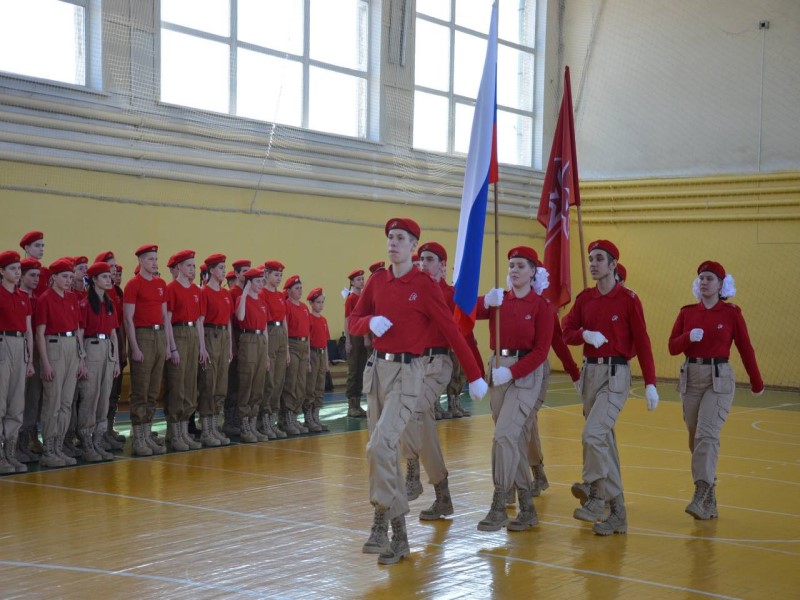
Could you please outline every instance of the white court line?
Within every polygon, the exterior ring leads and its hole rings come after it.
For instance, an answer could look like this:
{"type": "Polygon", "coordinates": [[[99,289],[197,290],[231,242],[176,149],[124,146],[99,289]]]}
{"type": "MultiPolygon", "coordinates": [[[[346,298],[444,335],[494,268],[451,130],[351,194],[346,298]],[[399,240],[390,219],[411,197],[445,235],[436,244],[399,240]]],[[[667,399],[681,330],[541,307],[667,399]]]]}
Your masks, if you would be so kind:
{"type": "MultiPolygon", "coordinates": [[[[768,421],[755,421],[751,423],[751,427],[756,430],[762,432],[772,435],[782,436],[796,438],[800,438],[800,434],[786,433],[776,432],[761,428],[758,426],[762,423],[766,423],[768,421]]],[[[793,445],[800,445],[800,443],[786,443],[793,445]]]]}
{"type": "Polygon", "coordinates": [[[124,571],[116,571],[94,568],[15,561],[0,560],[0,566],[30,568],[54,571],[62,571],[132,578],[137,579],[169,583],[203,589],[214,590],[259,598],[272,598],[277,596],[272,592],[267,594],[236,587],[202,582],[194,580],[133,573],[124,571]]]}

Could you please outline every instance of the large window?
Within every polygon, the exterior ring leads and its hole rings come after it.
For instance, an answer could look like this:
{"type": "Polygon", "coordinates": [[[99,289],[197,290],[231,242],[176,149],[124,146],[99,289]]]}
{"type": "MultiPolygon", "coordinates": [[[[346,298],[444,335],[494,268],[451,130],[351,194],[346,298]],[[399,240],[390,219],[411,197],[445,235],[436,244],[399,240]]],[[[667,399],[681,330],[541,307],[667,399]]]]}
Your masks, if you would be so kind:
{"type": "MultiPolygon", "coordinates": [[[[472,119],[485,56],[492,0],[416,0],[415,76],[413,146],[418,149],[447,153],[467,153],[472,119]]],[[[534,68],[535,0],[500,0],[498,9],[497,128],[499,162],[532,167],[534,116],[534,68]]]]}
{"type": "Polygon", "coordinates": [[[161,0],[160,97],[162,102],[361,138],[367,137],[368,124],[369,52],[369,0],[161,0]]]}
{"type": "Polygon", "coordinates": [[[75,85],[100,88],[101,84],[100,11],[100,0],[1,0],[0,5],[0,71],[19,75],[75,85]]]}

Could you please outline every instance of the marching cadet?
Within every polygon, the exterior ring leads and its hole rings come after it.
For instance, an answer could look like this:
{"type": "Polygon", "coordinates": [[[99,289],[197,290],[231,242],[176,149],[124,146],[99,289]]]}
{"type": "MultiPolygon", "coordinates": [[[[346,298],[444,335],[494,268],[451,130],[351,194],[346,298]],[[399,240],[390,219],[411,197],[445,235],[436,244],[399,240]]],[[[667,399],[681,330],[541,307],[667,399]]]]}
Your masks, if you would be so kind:
{"type": "Polygon", "coordinates": [[[109,292],[113,289],[111,266],[104,262],[95,262],[86,271],[90,283],[87,290],[87,297],[80,302],[81,317],[86,358],[87,377],[80,380],[78,385],[81,399],[78,414],[77,429],[81,442],[82,458],[88,462],[98,462],[104,460],[114,460],[114,455],[104,449],[103,439],[107,426],[108,405],[114,378],[118,376],[120,371],[119,345],[116,331],[119,325],[117,310],[109,292]]]}
{"type": "Polygon", "coordinates": [[[233,307],[229,291],[221,287],[225,274],[225,255],[217,253],[207,257],[205,261],[208,273],[208,282],[202,287],[201,300],[201,314],[199,318],[205,338],[205,348],[208,355],[208,362],[199,372],[199,389],[198,410],[201,419],[202,431],[200,442],[205,446],[212,447],[230,444],[230,439],[219,430],[218,420],[222,417],[223,404],[226,396],[229,366],[233,356],[231,322],[233,307]]]}
{"type": "Polygon", "coordinates": [[[201,312],[201,289],[193,282],[195,275],[195,252],[191,250],[182,250],[173,256],[177,278],[167,285],[167,318],[169,325],[167,336],[171,343],[169,360],[166,365],[166,378],[168,398],[168,434],[167,439],[174,451],[183,451],[202,448],[202,444],[195,441],[189,433],[189,419],[197,405],[198,364],[206,367],[208,360],[202,323],[199,319],[201,312]]]}
{"type": "Polygon", "coordinates": [[[600,536],[627,532],[627,520],[614,426],[627,399],[631,383],[629,360],[637,355],[645,383],[645,394],[648,410],[655,410],[659,401],[653,357],[641,302],[635,292],[617,284],[614,275],[619,257],[618,248],[609,240],[597,240],[588,245],[590,273],[597,286],[580,292],[569,312],[562,321],[564,340],[569,345],[583,345],[584,362],[581,374],[580,391],[583,401],[583,412],[586,422],[582,434],[583,456],[583,482],[572,485],[572,494],[581,501],[582,506],[574,511],[574,518],[593,523],[593,531],[600,536]],[[610,514],[602,520],[607,499],[611,508],[610,514]]]}
{"type": "Polygon", "coordinates": [[[286,308],[286,317],[288,340],[289,357],[282,397],[282,403],[285,408],[284,421],[282,425],[284,432],[290,435],[297,435],[301,433],[308,433],[308,427],[298,422],[297,416],[302,410],[305,399],[307,374],[310,369],[310,316],[308,308],[301,300],[303,288],[299,275],[293,275],[286,280],[284,287],[287,299],[286,308]]]}
{"type": "Polygon", "coordinates": [[[324,307],[325,297],[322,288],[314,288],[307,296],[311,311],[310,320],[310,369],[307,374],[306,393],[303,409],[306,427],[312,432],[328,431],[329,427],[320,421],[320,411],[323,403],[326,373],[330,371],[327,350],[327,344],[330,334],[326,318],[321,314],[324,307]]]}
{"type": "Polygon", "coordinates": [[[421,229],[412,219],[392,218],[385,225],[389,260],[392,268],[374,274],[350,316],[349,325],[351,334],[364,335],[371,331],[375,336],[373,353],[368,361],[364,374],[364,388],[368,396],[368,422],[370,434],[367,450],[370,478],[370,500],[375,509],[372,531],[362,550],[366,553],[380,553],[378,564],[395,564],[410,553],[405,522],[408,506],[398,450],[400,439],[422,391],[424,367],[421,357],[425,349],[426,333],[433,327],[439,328],[462,362],[470,380],[470,394],[477,400],[487,393],[487,384],[480,376],[480,370],[458,329],[437,285],[428,275],[413,267],[410,258],[418,243],[421,229]],[[392,541],[387,540],[388,521],[392,523],[392,541]]]}
{"type": "Polygon", "coordinates": [[[532,418],[543,380],[544,368],[553,335],[553,313],[547,301],[532,289],[536,273],[537,255],[531,247],[519,246],[508,251],[510,291],[494,288],[477,302],[477,319],[490,319],[490,345],[495,354],[492,360],[491,410],[495,426],[492,449],[492,469],[494,484],[494,494],[490,511],[477,527],[481,531],[497,531],[505,525],[508,531],[525,531],[539,522],[532,498],[533,481],[528,466],[528,421],[532,418]],[[515,484],[518,492],[519,511],[515,519],[509,522],[506,512],[506,500],[508,493],[515,484]],[[498,320],[500,349],[496,347],[498,320]]]}
{"type": "Polygon", "coordinates": [[[761,395],[765,389],[741,309],[737,305],[725,301],[736,295],[735,282],[719,262],[705,261],[699,265],[692,290],[699,303],[684,306],[680,310],[669,339],[669,351],[671,355],[685,354],[686,359],[681,368],[678,387],[682,399],[684,420],[689,434],[688,441],[690,451],[692,476],[695,486],[695,495],[685,511],[696,519],[705,520],[718,517],[715,489],[721,430],[732,405],[736,386],[733,370],[729,363],[731,343],[736,344],[749,379],[752,394],[761,395]]]}
{"type": "Polygon", "coordinates": [[[63,452],[63,444],[69,423],[78,379],[83,377],[86,371],[80,327],[80,310],[76,296],[70,291],[74,274],[72,261],[68,258],[62,258],[49,265],[49,270],[53,283],[52,287],[38,298],[35,317],[36,327],[36,341],[39,351],[43,384],[43,396],[41,414],[43,427],[44,449],[40,462],[41,467],[59,467],[75,465],[77,461],[63,452]]]}
{"type": "Polygon", "coordinates": [[[167,335],[167,290],[165,282],[158,276],[158,245],[142,245],[136,251],[139,273],[126,284],[123,294],[123,318],[130,349],[131,384],[130,411],[133,434],[133,453],[139,457],[165,453],[165,449],[152,437],[152,422],[160,389],[165,360],[172,352],[167,335]]]}
{"type": "MultiPolygon", "coordinates": [[[[222,431],[227,436],[240,435],[240,416],[238,412],[239,395],[238,390],[238,365],[237,361],[239,324],[237,320],[232,319],[232,342],[234,357],[229,367],[228,386],[224,408],[224,421],[222,431]]],[[[251,261],[247,259],[237,259],[232,263],[235,280],[229,284],[232,305],[235,307],[242,294],[245,283],[245,274],[251,267],[251,261]]]]}
{"type": "Polygon", "coordinates": [[[265,285],[261,292],[261,296],[267,304],[270,317],[267,326],[269,341],[269,357],[270,369],[266,376],[264,393],[259,423],[261,432],[270,439],[287,438],[287,433],[278,426],[286,410],[283,401],[283,392],[285,384],[287,368],[291,360],[289,348],[286,313],[287,315],[286,296],[279,290],[285,266],[278,260],[269,260],[264,263],[265,285]]]}
{"type": "Polygon", "coordinates": [[[118,319],[118,325],[116,329],[117,341],[116,347],[120,364],[120,372],[113,380],[108,402],[107,425],[103,434],[102,444],[104,450],[123,450],[126,437],[115,430],[115,419],[121,394],[123,376],[122,372],[127,364],[127,342],[122,320],[123,310],[123,291],[120,286],[121,280],[122,266],[117,263],[113,251],[106,251],[98,255],[95,259],[94,263],[103,262],[108,263],[111,269],[110,273],[113,284],[106,292],[114,304],[118,319]]]}
{"type": "Polygon", "coordinates": [[[361,399],[363,384],[363,374],[367,359],[368,350],[366,341],[369,335],[359,336],[351,334],[348,326],[349,318],[359,299],[365,284],[364,270],[356,269],[349,273],[348,277],[350,284],[349,293],[346,297],[344,311],[345,349],[347,358],[348,370],[346,393],[349,405],[348,417],[361,418],[366,417],[366,413],[361,406],[361,399]]]}
{"type": "MultiPolygon", "coordinates": [[[[415,500],[422,492],[420,477],[420,459],[435,491],[435,500],[429,508],[420,512],[419,519],[424,520],[436,520],[454,513],[449,487],[447,470],[436,430],[434,408],[450,380],[452,372],[452,361],[450,355],[450,346],[444,334],[435,326],[428,331],[423,358],[424,374],[421,395],[401,439],[402,454],[406,460],[406,492],[408,500],[415,500]]],[[[454,290],[444,279],[447,257],[445,248],[436,242],[427,242],[419,248],[420,268],[436,282],[451,314],[455,310],[454,290]]]]}
{"type": "Polygon", "coordinates": [[[268,436],[261,434],[257,428],[257,417],[264,391],[264,383],[269,366],[267,325],[269,314],[267,305],[259,293],[263,288],[265,281],[263,268],[251,268],[244,273],[245,284],[242,294],[237,302],[235,315],[239,325],[238,360],[239,394],[238,411],[240,416],[241,426],[240,441],[248,443],[252,443],[269,440],[268,436]]]}
{"type": "Polygon", "coordinates": [[[51,274],[43,262],[45,245],[44,240],[44,234],[39,231],[32,231],[25,234],[20,241],[20,247],[24,250],[25,256],[35,259],[41,263],[40,272],[39,284],[36,290],[36,296],[39,297],[50,287],[50,278],[51,274]]]}
{"type": "Polygon", "coordinates": [[[0,252],[0,474],[27,472],[27,467],[17,459],[18,435],[22,424],[25,405],[25,379],[34,375],[34,364],[26,348],[33,348],[30,295],[16,288],[22,275],[20,255],[14,251],[0,252]]]}
{"type": "MultiPolygon", "coordinates": [[[[22,425],[18,438],[17,459],[24,463],[39,462],[39,456],[42,452],[42,445],[38,438],[37,425],[40,415],[42,392],[42,382],[39,372],[41,367],[36,344],[28,343],[29,363],[37,375],[25,378],[25,404],[22,425]]],[[[21,276],[19,284],[19,290],[26,294],[31,309],[32,331],[36,330],[34,319],[36,304],[36,290],[39,284],[41,265],[38,260],[29,257],[21,260],[21,276]]]]}

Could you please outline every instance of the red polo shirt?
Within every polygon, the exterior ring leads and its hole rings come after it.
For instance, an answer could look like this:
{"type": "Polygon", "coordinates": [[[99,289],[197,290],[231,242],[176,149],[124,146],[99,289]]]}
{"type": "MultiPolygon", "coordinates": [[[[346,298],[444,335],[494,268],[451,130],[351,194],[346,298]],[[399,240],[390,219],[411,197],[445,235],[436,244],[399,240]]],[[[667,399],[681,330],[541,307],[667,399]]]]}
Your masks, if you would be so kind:
{"type": "Polygon", "coordinates": [[[26,317],[32,315],[31,297],[26,293],[16,288],[11,293],[2,285],[0,285],[0,330],[5,331],[26,332],[27,328],[26,317]]]}
{"type": "Polygon", "coordinates": [[[261,292],[262,297],[266,302],[269,308],[270,316],[270,321],[282,321],[286,318],[287,312],[287,301],[283,293],[279,291],[271,291],[263,288],[261,292]]]}
{"type": "Polygon", "coordinates": [[[49,282],[51,274],[48,268],[43,265],[39,268],[40,276],[38,285],[35,291],[35,295],[38,297],[40,296],[49,289],[50,289],[49,282]]]}
{"type": "Polygon", "coordinates": [[[573,381],[578,381],[580,377],[580,371],[570,351],[563,338],[563,333],[558,318],[557,313],[553,309],[553,331],[552,348],[563,365],[564,371],[568,373],[573,381]]]}
{"type": "Polygon", "coordinates": [[[572,308],[562,321],[564,342],[571,345],[583,345],[583,356],[594,358],[620,356],[630,359],[637,355],[646,384],[656,384],[655,368],[650,341],[646,328],[642,305],[636,293],[618,283],[608,294],[602,295],[596,287],[586,289],[578,295],[572,308]],[[584,342],[582,335],[584,330],[597,331],[603,334],[608,342],[597,348],[584,342]]]}
{"type": "Polygon", "coordinates": [[[112,331],[119,327],[119,319],[113,301],[111,315],[106,312],[105,306],[101,301],[100,313],[96,315],[88,299],[80,301],[81,320],[84,330],[84,336],[90,336],[100,334],[110,335],[112,331]]]}
{"type": "Polygon", "coordinates": [[[310,312],[307,306],[302,303],[296,305],[287,299],[285,306],[286,306],[287,333],[289,337],[310,337],[310,312]]]}
{"type": "Polygon", "coordinates": [[[391,268],[376,273],[369,279],[349,320],[350,334],[365,335],[370,332],[369,321],[374,316],[384,316],[393,324],[383,336],[374,338],[374,347],[378,352],[399,353],[407,352],[420,355],[424,352],[428,338],[427,332],[435,326],[441,330],[465,371],[470,382],[480,378],[481,372],[474,357],[454,321],[453,317],[444,300],[440,287],[426,274],[415,268],[399,278],[395,277],[391,268]]]}
{"type": "Polygon", "coordinates": [[[155,325],[163,325],[162,304],[167,302],[167,286],[161,278],[155,277],[151,280],[144,279],[141,275],[137,275],[126,284],[123,294],[123,304],[133,304],[135,308],[133,319],[134,327],[151,327],[155,325]]]}
{"type": "Polygon", "coordinates": [[[310,344],[311,348],[322,349],[327,347],[327,342],[330,338],[329,330],[326,318],[321,315],[315,315],[311,312],[310,317],[310,344]]]}
{"type": "Polygon", "coordinates": [[[237,303],[237,309],[240,302],[244,301],[248,302],[245,308],[245,318],[239,324],[241,329],[258,330],[262,330],[266,329],[267,322],[269,319],[269,311],[266,302],[260,297],[253,298],[249,295],[241,295],[237,303]]]}
{"type": "Polygon", "coordinates": [[[230,292],[223,288],[216,290],[207,285],[202,288],[201,295],[201,312],[204,317],[204,324],[223,326],[227,326],[231,321],[233,314],[233,305],[230,292]]]}
{"type": "MultiPolygon", "coordinates": [[[[500,310],[500,339],[501,349],[528,350],[527,354],[510,367],[514,379],[522,378],[537,369],[547,358],[553,337],[553,313],[548,301],[531,289],[525,297],[518,298],[513,291],[506,291],[500,310]]],[[[484,297],[479,297],[477,302],[476,319],[490,319],[490,347],[495,350],[497,310],[490,310],[484,307],[484,297]]]]}
{"type": "MultiPolygon", "coordinates": [[[[445,335],[440,331],[438,327],[432,327],[428,332],[428,339],[426,343],[426,348],[449,348],[450,346],[445,335]]],[[[452,315],[455,309],[454,296],[454,288],[446,283],[445,279],[441,279],[435,284],[439,286],[446,304],[452,315]]]]}
{"type": "Polygon", "coordinates": [[[176,280],[167,285],[167,310],[172,313],[171,323],[175,323],[196,322],[201,313],[201,291],[199,287],[192,282],[186,287],[176,280]]]}
{"type": "Polygon", "coordinates": [[[36,316],[37,326],[45,324],[45,335],[51,335],[68,332],[76,332],[80,327],[80,310],[76,296],[68,291],[61,296],[52,289],[48,289],[37,301],[36,316]]]}
{"type": "Polygon", "coordinates": [[[345,300],[344,313],[345,318],[348,318],[357,304],[361,294],[351,290],[351,291],[345,300]]]}

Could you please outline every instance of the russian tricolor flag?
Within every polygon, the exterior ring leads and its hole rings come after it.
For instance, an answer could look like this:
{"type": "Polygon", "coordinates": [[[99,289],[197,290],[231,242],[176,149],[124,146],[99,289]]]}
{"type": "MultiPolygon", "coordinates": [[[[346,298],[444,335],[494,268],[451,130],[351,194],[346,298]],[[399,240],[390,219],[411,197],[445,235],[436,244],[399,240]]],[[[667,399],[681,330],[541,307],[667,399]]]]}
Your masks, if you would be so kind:
{"type": "Polygon", "coordinates": [[[497,28],[497,2],[494,2],[492,12],[486,57],[475,108],[465,174],[454,266],[455,318],[463,332],[472,331],[475,321],[475,310],[478,293],[489,184],[498,182],[496,130],[497,28]]]}

